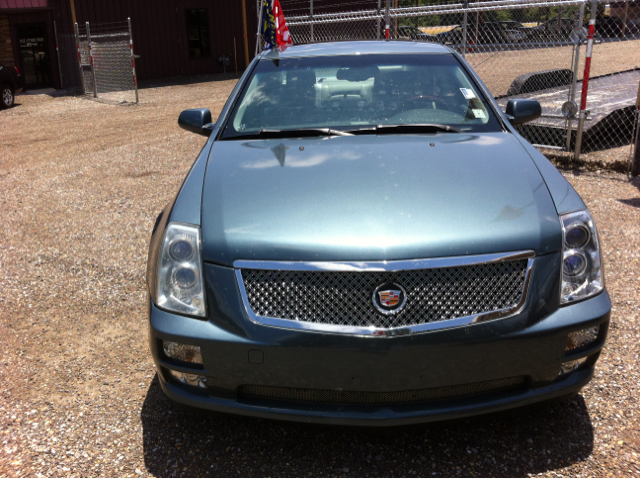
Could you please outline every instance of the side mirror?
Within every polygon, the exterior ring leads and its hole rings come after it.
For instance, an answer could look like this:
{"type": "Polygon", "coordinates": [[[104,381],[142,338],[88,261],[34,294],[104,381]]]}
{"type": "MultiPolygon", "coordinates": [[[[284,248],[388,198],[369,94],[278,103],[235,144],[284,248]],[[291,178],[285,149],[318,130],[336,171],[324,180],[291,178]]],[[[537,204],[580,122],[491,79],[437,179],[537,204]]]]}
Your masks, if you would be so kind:
{"type": "Polygon", "coordinates": [[[518,125],[532,121],[540,117],[542,113],[541,106],[539,102],[535,100],[519,99],[516,99],[508,101],[506,108],[506,114],[510,117],[511,125],[518,125]]]}
{"type": "Polygon", "coordinates": [[[216,126],[212,122],[211,112],[207,109],[189,109],[183,111],[180,115],[178,121],[178,125],[182,128],[188,131],[206,136],[210,136],[214,126],[216,126]]]}

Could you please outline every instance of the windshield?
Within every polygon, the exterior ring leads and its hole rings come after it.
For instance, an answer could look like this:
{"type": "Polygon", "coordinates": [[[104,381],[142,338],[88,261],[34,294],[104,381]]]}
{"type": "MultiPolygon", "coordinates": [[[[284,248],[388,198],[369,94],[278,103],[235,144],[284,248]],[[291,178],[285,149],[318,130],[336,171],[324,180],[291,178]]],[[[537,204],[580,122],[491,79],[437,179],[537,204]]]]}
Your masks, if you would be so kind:
{"type": "Polygon", "coordinates": [[[231,114],[223,135],[227,139],[258,134],[262,130],[282,130],[324,128],[346,131],[381,125],[429,124],[448,125],[462,131],[501,131],[501,127],[483,96],[452,54],[369,54],[357,55],[325,56],[260,60],[231,114]]]}

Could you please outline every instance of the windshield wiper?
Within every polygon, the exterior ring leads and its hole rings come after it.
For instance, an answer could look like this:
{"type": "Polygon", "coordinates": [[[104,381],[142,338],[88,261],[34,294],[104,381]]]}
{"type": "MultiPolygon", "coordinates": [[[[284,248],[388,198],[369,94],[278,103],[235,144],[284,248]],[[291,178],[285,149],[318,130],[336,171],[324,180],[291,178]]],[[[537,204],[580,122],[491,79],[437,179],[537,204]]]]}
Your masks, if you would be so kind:
{"type": "Polygon", "coordinates": [[[373,127],[365,127],[360,129],[348,130],[345,132],[355,134],[369,134],[392,133],[433,133],[437,132],[456,133],[460,133],[459,129],[448,125],[440,124],[398,124],[396,125],[380,125],[373,127]]]}
{"type": "Polygon", "coordinates": [[[353,134],[339,130],[335,130],[330,128],[300,128],[298,129],[262,129],[258,132],[231,137],[230,139],[235,139],[254,138],[258,139],[267,138],[297,138],[304,137],[327,136],[353,136],[353,134]]]}

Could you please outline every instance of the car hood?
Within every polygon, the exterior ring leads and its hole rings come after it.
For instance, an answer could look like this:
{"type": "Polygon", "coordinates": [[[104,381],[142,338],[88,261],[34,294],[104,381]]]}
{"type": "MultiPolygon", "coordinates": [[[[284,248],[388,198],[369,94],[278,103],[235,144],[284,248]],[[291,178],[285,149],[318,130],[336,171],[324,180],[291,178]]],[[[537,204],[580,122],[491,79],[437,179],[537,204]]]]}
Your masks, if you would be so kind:
{"type": "Polygon", "coordinates": [[[538,255],[560,250],[561,230],[556,210],[542,177],[526,151],[510,133],[461,134],[364,136],[240,141],[218,141],[213,143],[204,183],[202,209],[203,256],[205,261],[231,266],[235,260],[335,261],[398,260],[531,250],[538,255]]]}

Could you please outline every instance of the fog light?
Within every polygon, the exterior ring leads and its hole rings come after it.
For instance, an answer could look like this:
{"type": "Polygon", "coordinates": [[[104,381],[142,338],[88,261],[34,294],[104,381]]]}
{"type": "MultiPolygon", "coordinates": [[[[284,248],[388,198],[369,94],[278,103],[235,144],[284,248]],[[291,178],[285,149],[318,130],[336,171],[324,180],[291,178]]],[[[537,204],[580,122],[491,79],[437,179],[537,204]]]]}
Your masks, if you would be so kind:
{"type": "Polygon", "coordinates": [[[585,362],[587,358],[585,356],[584,358],[580,358],[575,360],[569,361],[562,363],[561,368],[559,375],[566,374],[571,372],[577,369],[585,362]]]}
{"type": "Polygon", "coordinates": [[[170,358],[194,364],[202,365],[203,363],[200,346],[196,346],[188,345],[170,341],[163,340],[163,349],[166,356],[170,358]]]}
{"type": "Polygon", "coordinates": [[[600,325],[569,333],[567,342],[566,351],[567,352],[584,347],[596,341],[599,333],[600,325]]]}
{"type": "Polygon", "coordinates": [[[185,373],[173,370],[169,370],[172,377],[179,382],[185,384],[202,388],[206,388],[206,377],[201,375],[185,373]]]}

